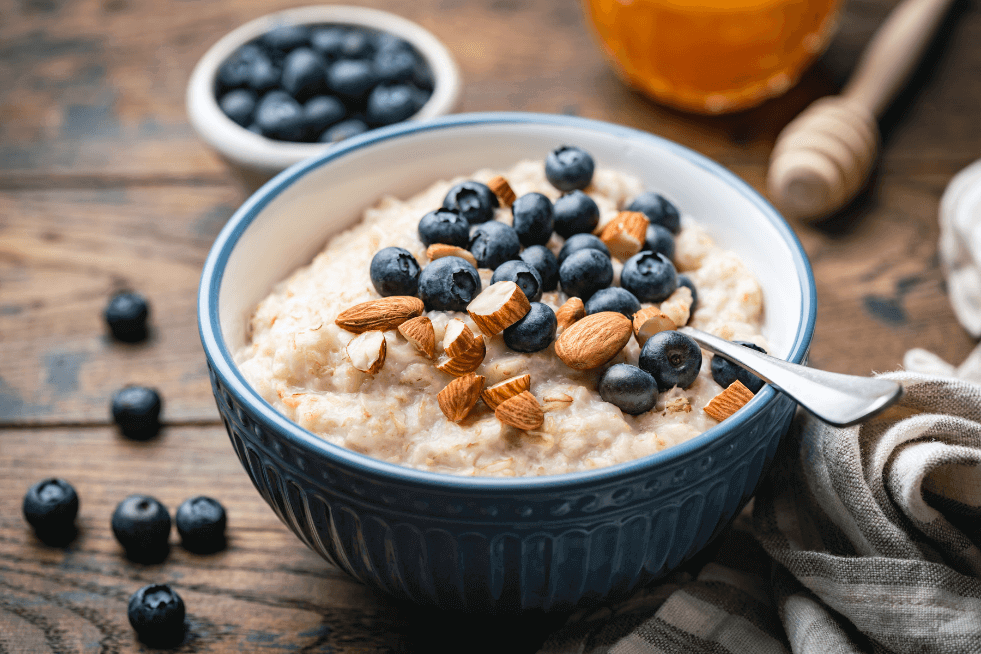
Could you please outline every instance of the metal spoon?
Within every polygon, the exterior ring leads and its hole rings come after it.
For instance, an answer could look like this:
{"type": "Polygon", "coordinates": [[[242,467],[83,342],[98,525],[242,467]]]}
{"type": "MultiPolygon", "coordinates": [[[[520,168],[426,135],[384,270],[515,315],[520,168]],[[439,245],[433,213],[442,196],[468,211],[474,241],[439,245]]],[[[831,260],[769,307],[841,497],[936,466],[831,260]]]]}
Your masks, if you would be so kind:
{"type": "Polygon", "coordinates": [[[871,418],[897,401],[903,394],[903,387],[895,381],[827,372],[784,361],[690,327],[681,327],[679,331],[689,336],[704,349],[731,361],[752,372],[794,400],[801,406],[823,421],[834,426],[847,427],[871,418]]]}

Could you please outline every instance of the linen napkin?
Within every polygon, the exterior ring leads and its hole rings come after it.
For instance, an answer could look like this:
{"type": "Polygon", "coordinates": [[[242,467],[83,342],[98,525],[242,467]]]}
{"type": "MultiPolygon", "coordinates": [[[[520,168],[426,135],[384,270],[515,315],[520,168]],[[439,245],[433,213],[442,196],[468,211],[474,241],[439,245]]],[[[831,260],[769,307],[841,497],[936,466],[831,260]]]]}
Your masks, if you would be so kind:
{"type": "MultiPolygon", "coordinates": [[[[899,403],[868,423],[848,428],[834,428],[800,411],[752,503],[716,543],[683,568],[617,604],[577,613],[542,646],[541,654],[768,653],[823,654],[850,653],[981,652],[981,346],[958,368],[922,349],[911,350],[904,359],[905,371],[880,375],[903,383],[907,393],[899,403]]],[[[941,211],[941,256],[948,276],[951,301],[960,320],[976,336],[981,335],[981,161],[956,177],[945,194],[941,211]]]]}

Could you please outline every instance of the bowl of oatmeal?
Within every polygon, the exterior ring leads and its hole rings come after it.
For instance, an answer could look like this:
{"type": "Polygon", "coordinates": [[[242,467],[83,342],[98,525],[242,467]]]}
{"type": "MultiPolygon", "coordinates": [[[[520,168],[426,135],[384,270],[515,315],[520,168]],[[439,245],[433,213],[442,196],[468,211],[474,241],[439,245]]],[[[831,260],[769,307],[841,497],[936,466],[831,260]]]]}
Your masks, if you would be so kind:
{"type": "MultiPolygon", "coordinates": [[[[517,296],[509,281],[493,278],[514,255],[497,235],[511,229],[527,236],[514,221],[514,199],[540,193],[553,207],[556,233],[539,238],[565,261],[596,259],[596,254],[561,253],[571,223],[559,200],[580,193],[596,204],[596,224],[587,229],[609,250],[610,288],[631,288],[636,247],[631,220],[649,226],[636,198],[654,191],[679,209],[672,261],[696,288],[697,300],[676,280],[660,299],[635,289],[640,310],[763,347],[771,354],[797,363],[805,360],[817,308],[813,280],[801,246],[781,217],[749,186],[715,163],[676,144],[637,130],[578,118],[530,114],[471,114],[385,128],[350,140],[277,176],[241,206],[215,242],[203,271],[198,318],[217,402],[237,455],[262,496],[303,542],[351,575],[390,594],[443,608],[486,611],[561,610],[620,596],[674,568],[710,541],[748,500],[791,419],[795,404],[766,385],[743,400],[742,408],[718,421],[707,408],[726,389],[713,378],[709,355],[700,360],[694,380],[664,390],[659,375],[652,407],[645,409],[600,391],[609,370],[653,370],[643,359],[653,337],[622,313],[623,293],[589,288],[582,312],[566,307],[575,284],[592,284],[598,276],[562,277],[557,289],[539,288],[516,323],[491,325],[517,296]],[[489,245],[426,242],[419,225],[424,215],[440,211],[458,186],[472,182],[496,190],[492,215],[472,219],[471,233],[494,233],[489,245]],[[382,288],[371,273],[373,257],[386,248],[401,248],[424,271],[450,267],[471,296],[447,300],[439,278],[419,274],[419,290],[382,288]],[[570,144],[590,154],[596,169],[582,191],[558,189],[542,163],[551,152],[570,144]],[[554,337],[515,333],[526,317],[556,315],[554,337]],[[428,322],[434,343],[427,344],[406,326],[428,322]],[[456,384],[466,388],[446,401],[446,389],[456,384]],[[465,250],[442,253],[430,253],[434,245],[465,250]],[[477,365],[468,356],[480,341],[477,365]]],[[[466,202],[448,208],[467,216],[466,202]]]]}

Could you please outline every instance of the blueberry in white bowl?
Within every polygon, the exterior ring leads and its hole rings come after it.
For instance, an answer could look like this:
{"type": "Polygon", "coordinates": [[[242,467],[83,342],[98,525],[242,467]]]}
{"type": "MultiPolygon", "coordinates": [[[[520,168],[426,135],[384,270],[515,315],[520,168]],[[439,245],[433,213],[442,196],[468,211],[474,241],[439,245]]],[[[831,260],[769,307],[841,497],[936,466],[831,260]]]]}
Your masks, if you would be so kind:
{"type": "Polygon", "coordinates": [[[635,415],[647,412],[653,408],[658,398],[658,389],[657,384],[653,376],[647,372],[635,366],[624,363],[617,363],[605,370],[600,378],[597,389],[601,397],[606,401],[616,406],[625,413],[635,415]]]}
{"type": "Polygon", "coordinates": [[[388,125],[405,120],[415,113],[418,107],[414,90],[409,85],[398,83],[384,83],[377,86],[373,89],[367,99],[366,116],[369,123],[376,126],[388,125]]]}
{"type": "Polygon", "coordinates": [[[622,287],[630,291],[642,302],[660,302],[668,298],[676,289],[678,284],[676,269],[670,260],[663,254],[643,251],[629,259],[624,265],[620,275],[620,283],[622,287]]]}
{"type": "Polygon", "coordinates": [[[673,260],[675,251],[675,242],[674,235],[666,228],[660,224],[650,223],[647,229],[645,241],[642,250],[663,254],[669,259],[673,260]]]}
{"type": "Polygon", "coordinates": [[[676,206],[659,193],[651,191],[642,194],[633,199],[625,210],[645,213],[651,224],[657,224],[663,226],[673,234],[678,234],[680,230],[680,213],[676,206]]]}
{"type": "Polygon", "coordinates": [[[246,89],[235,89],[224,95],[220,102],[221,109],[226,115],[236,123],[242,126],[247,126],[251,123],[257,103],[256,95],[253,91],[246,89]]]}
{"type": "Polygon", "coordinates": [[[558,274],[559,268],[557,260],[554,254],[546,247],[542,245],[534,245],[529,247],[525,247],[519,255],[521,260],[535,268],[542,280],[542,287],[543,291],[554,291],[557,287],[559,278],[558,274]]]}
{"type": "Polygon", "coordinates": [[[307,132],[307,126],[302,105],[295,98],[283,91],[271,91],[260,100],[255,112],[255,123],[263,135],[275,139],[299,141],[305,139],[307,132]]]}
{"type": "Polygon", "coordinates": [[[469,249],[476,259],[480,268],[488,268],[494,270],[500,265],[507,261],[518,258],[520,250],[520,242],[516,233],[512,227],[501,222],[495,221],[490,221],[473,226],[470,232],[469,249]]]}
{"type": "Polygon", "coordinates": [[[558,257],[558,262],[560,266],[570,254],[585,249],[592,249],[600,252],[609,258],[611,255],[609,250],[605,243],[598,237],[592,234],[586,233],[582,233],[573,235],[566,240],[559,252],[558,257]]]}
{"type": "Polygon", "coordinates": [[[281,82],[284,91],[298,101],[303,101],[327,91],[325,75],[328,63],[318,54],[309,48],[300,47],[291,51],[284,59],[281,82]]]}
{"type": "Polygon", "coordinates": [[[550,152],[546,159],[545,166],[546,177],[551,184],[561,191],[565,192],[585,188],[591,183],[595,166],[592,156],[580,147],[572,146],[562,146],[550,152]]]}
{"type": "Polygon", "coordinates": [[[427,246],[438,243],[467,248],[470,242],[470,222],[456,210],[443,208],[431,211],[425,214],[420,220],[418,227],[418,233],[423,244],[427,246]]]}
{"type": "Polygon", "coordinates": [[[373,257],[369,267],[369,275],[375,290],[382,296],[416,296],[418,289],[418,285],[421,269],[415,258],[409,251],[402,248],[392,246],[381,249],[373,257]]]}
{"type": "Polygon", "coordinates": [[[529,312],[522,318],[504,330],[503,335],[504,344],[514,351],[528,353],[541,351],[548,347],[554,339],[557,329],[557,320],[554,312],[549,306],[538,302],[532,302],[529,312]]]}
{"type": "Polygon", "coordinates": [[[501,281],[511,281],[517,284],[530,302],[538,302],[541,298],[543,290],[541,277],[537,270],[531,265],[521,259],[505,261],[492,273],[491,284],[501,281]]]}
{"type": "Polygon", "coordinates": [[[512,205],[513,227],[518,235],[522,245],[526,247],[547,244],[553,232],[553,206],[551,200],[546,196],[540,193],[532,192],[517,198],[512,205]]]}
{"type": "MultiPolygon", "coordinates": [[[[721,356],[714,355],[711,364],[711,373],[714,380],[725,389],[737,380],[755,394],[760,391],[765,382],[754,374],[721,356]]],[[[762,353],[767,354],[766,350],[750,342],[742,341],[734,341],[735,343],[762,353]]]]}
{"type": "Polygon", "coordinates": [[[641,304],[633,294],[621,287],[609,287],[600,290],[593,294],[585,304],[585,311],[587,315],[608,311],[618,312],[629,318],[641,309],[641,304]]]}
{"type": "Polygon", "coordinates": [[[320,143],[336,143],[368,131],[369,127],[364,121],[359,118],[351,118],[337,123],[323,132],[319,139],[320,143]]]}
{"type": "Polygon", "coordinates": [[[304,119],[309,134],[321,134],[329,127],[336,124],[345,118],[347,111],[343,104],[336,97],[327,95],[319,95],[311,98],[303,104],[304,119]]]}
{"type": "Polygon", "coordinates": [[[564,238],[568,238],[575,234],[592,232],[599,223],[599,209],[595,201],[586,194],[579,190],[575,190],[570,193],[563,195],[553,203],[554,231],[564,238]]]}
{"type": "Polygon", "coordinates": [[[465,311],[467,306],[481,291],[482,283],[476,269],[467,261],[458,257],[448,256],[434,260],[422,270],[419,279],[419,295],[427,310],[465,311]]]}
{"type": "Polygon", "coordinates": [[[695,341],[686,335],[674,330],[658,332],[648,339],[641,350],[639,361],[639,367],[653,376],[660,391],[667,391],[674,387],[685,389],[693,384],[701,367],[702,357],[701,350],[695,341]]]}
{"type": "Polygon", "coordinates": [[[499,200],[486,184],[474,181],[466,181],[452,187],[445,196],[442,204],[443,208],[454,210],[458,212],[472,225],[489,221],[494,218],[494,211],[499,205],[499,200]]]}
{"type": "Polygon", "coordinates": [[[585,302],[595,293],[600,290],[609,287],[613,280],[613,266],[609,257],[594,249],[583,249],[569,255],[559,268],[559,276],[562,290],[568,295],[579,297],[585,302]]]}
{"type": "Polygon", "coordinates": [[[678,286],[683,286],[689,289],[692,295],[692,303],[689,309],[691,315],[693,315],[698,306],[698,293],[695,284],[688,274],[678,274],[677,281],[678,279],[678,286]]]}

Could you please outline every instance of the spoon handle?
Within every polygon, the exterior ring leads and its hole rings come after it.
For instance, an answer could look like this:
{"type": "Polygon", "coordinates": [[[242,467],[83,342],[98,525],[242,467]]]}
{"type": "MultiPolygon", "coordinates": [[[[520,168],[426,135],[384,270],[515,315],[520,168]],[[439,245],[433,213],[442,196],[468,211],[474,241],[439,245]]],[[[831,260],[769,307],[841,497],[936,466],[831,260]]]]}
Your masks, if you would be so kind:
{"type": "Polygon", "coordinates": [[[752,372],[794,400],[801,406],[823,421],[834,426],[847,427],[871,418],[898,400],[903,394],[903,387],[895,381],[827,372],[788,362],[689,327],[681,327],[679,331],[691,337],[704,349],[731,361],[752,372]]]}

